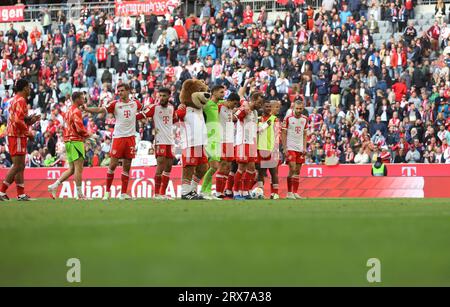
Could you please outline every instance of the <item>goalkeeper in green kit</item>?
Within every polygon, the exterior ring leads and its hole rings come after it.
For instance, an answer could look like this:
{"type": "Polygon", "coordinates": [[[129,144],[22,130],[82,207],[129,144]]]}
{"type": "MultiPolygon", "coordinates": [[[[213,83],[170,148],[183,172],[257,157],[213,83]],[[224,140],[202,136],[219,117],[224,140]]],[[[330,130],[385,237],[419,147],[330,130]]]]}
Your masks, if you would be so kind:
{"type": "Polygon", "coordinates": [[[212,97],[206,104],[203,109],[207,129],[208,141],[206,148],[209,164],[209,168],[205,175],[204,175],[202,187],[202,194],[205,199],[216,200],[222,200],[211,193],[213,176],[219,168],[221,160],[221,139],[222,129],[219,118],[219,109],[218,105],[225,95],[225,87],[218,85],[220,86],[214,86],[211,90],[212,97]]]}

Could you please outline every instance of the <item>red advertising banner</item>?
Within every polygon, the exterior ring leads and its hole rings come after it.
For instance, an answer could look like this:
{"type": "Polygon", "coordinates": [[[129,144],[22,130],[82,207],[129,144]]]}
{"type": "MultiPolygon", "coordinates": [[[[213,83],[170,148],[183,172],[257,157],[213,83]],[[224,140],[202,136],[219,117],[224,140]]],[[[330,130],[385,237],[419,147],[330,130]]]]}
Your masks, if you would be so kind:
{"type": "MultiPolygon", "coordinates": [[[[364,177],[371,176],[371,165],[353,165],[343,164],[334,166],[316,165],[303,165],[301,172],[301,177],[311,178],[334,177],[364,177]]],[[[389,177],[450,177],[450,164],[386,164],[389,177]]],[[[55,179],[66,169],[62,168],[27,168],[25,172],[25,179],[29,180],[55,179]]],[[[155,169],[155,167],[133,167],[131,171],[132,178],[153,177],[155,169]]],[[[91,167],[84,170],[84,177],[91,179],[103,179],[105,176],[106,169],[101,167],[91,167]]],[[[279,167],[280,177],[285,177],[288,171],[286,164],[279,167]]],[[[174,177],[181,176],[181,166],[174,166],[173,171],[174,177]]],[[[4,178],[7,170],[0,168],[0,179],[4,178]]],[[[120,176],[120,169],[116,173],[120,176]]]]}
{"type": "Polygon", "coordinates": [[[180,4],[179,0],[147,0],[143,1],[115,1],[115,14],[118,16],[128,16],[151,15],[164,15],[173,11],[180,4]]]}
{"type": "Polygon", "coordinates": [[[0,6],[0,21],[1,23],[12,22],[19,22],[24,20],[24,14],[25,6],[21,5],[17,5],[19,6],[0,6]]]}
{"type": "MultiPolygon", "coordinates": [[[[450,189],[446,188],[450,186],[450,164],[392,164],[388,166],[389,177],[372,177],[370,173],[371,165],[305,166],[302,170],[299,193],[306,197],[317,197],[338,198],[353,197],[383,198],[406,197],[424,198],[441,197],[450,198],[450,189]]],[[[57,168],[30,168],[25,171],[26,189],[30,196],[38,198],[50,196],[47,190],[47,186],[55,181],[65,169],[57,168]]],[[[131,169],[131,177],[129,192],[133,197],[142,198],[151,198],[154,194],[154,178],[155,167],[140,167],[131,169]]],[[[83,174],[83,190],[88,197],[97,198],[104,197],[106,168],[86,168],[83,174]]],[[[167,193],[173,197],[181,197],[181,178],[182,168],[177,166],[172,169],[171,180],[168,187],[167,193]]],[[[59,198],[74,198],[76,191],[73,181],[68,181],[63,184],[57,193],[59,198]]],[[[279,168],[280,184],[280,194],[283,198],[286,194],[286,177],[288,173],[288,166],[284,165],[279,168]]],[[[121,169],[117,169],[111,193],[112,198],[120,195],[120,179],[121,169]]],[[[266,179],[266,195],[270,190],[270,179],[266,179]]],[[[4,179],[7,169],[0,169],[0,178],[4,179]]],[[[15,187],[10,187],[12,197],[15,187]]]]}

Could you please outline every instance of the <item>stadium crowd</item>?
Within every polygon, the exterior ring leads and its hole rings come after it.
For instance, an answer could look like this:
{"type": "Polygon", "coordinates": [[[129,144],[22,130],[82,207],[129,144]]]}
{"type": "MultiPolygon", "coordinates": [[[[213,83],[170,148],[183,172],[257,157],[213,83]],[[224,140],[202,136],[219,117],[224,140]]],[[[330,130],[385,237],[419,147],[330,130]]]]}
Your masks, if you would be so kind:
{"type": "MultiPolygon", "coordinates": [[[[384,162],[399,163],[450,163],[450,26],[446,24],[450,18],[450,6],[438,1],[435,8],[435,23],[427,31],[419,32],[408,19],[414,18],[414,2],[410,0],[323,0],[320,8],[315,10],[303,0],[277,2],[290,8],[271,22],[265,10],[257,14],[238,0],[223,3],[215,0],[204,2],[199,15],[184,16],[183,10],[176,9],[168,16],[118,17],[100,10],[83,8],[80,20],[75,21],[60,12],[55,18],[44,8],[40,19],[30,32],[11,23],[7,32],[0,31],[0,105],[0,167],[9,167],[11,163],[4,139],[9,101],[14,80],[20,77],[28,79],[32,83],[33,91],[29,104],[30,112],[42,114],[42,119],[33,126],[34,143],[29,141],[27,163],[30,167],[63,166],[65,162],[62,134],[62,114],[69,106],[72,92],[79,87],[88,92],[88,105],[103,105],[117,96],[116,86],[127,81],[132,89],[132,95],[146,105],[155,104],[158,87],[169,87],[172,92],[171,99],[176,108],[179,103],[178,94],[184,81],[190,78],[203,79],[209,85],[225,85],[227,93],[239,91],[246,79],[247,93],[256,90],[264,92],[266,100],[279,100],[282,106],[278,115],[281,120],[288,114],[294,101],[301,100],[306,104],[305,114],[309,119],[308,153],[306,163],[326,164],[327,158],[336,157],[339,163],[371,163],[381,156],[384,162]],[[372,34],[378,32],[378,20],[390,20],[392,34],[400,32],[399,40],[394,37],[376,47],[372,34]]],[[[108,166],[112,132],[115,122],[113,115],[85,115],[84,122],[88,132],[98,134],[97,143],[89,143],[86,149],[88,166],[108,166]]],[[[137,128],[141,140],[152,141],[154,133],[152,122],[140,122],[137,128]]]]}

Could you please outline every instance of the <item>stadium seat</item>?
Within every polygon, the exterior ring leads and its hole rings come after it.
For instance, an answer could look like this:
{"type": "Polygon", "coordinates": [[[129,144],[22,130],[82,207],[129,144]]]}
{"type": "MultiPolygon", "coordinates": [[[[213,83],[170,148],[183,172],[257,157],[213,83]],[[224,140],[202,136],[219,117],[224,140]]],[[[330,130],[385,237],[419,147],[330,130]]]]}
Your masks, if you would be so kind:
{"type": "Polygon", "coordinates": [[[97,80],[100,80],[105,70],[106,69],[98,69],[97,72],[97,80]]]}
{"type": "Polygon", "coordinates": [[[222,42],[222,52],[224,52],[229,46],[231,41],[227,39],[224,39],[222,42]]]}
{"type": "Polygon", "coordinates": [[[128,43],[128,38],[124,37],[123,37],[119,39],[119,44],[122,45],[128,43]]]}
{"type": "Polygon", "coordinates": [[[128,43],[138,44],[137,43],[137,37],[130,37],[128,41],[128,43]]]}

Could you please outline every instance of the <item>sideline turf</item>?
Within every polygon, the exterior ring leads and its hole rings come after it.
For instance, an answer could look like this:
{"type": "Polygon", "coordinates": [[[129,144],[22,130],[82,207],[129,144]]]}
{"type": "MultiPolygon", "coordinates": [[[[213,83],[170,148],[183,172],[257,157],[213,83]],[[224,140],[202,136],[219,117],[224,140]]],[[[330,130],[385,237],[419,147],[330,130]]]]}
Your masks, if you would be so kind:
{"type": "Polygon", "coordinates": [[[133,202],[103,201],[82,202],[41,200],[30,203],[0,202],[0,285],[73,285],[66,282],[66,261],[70,258],[80,258],[82,285],[197,286],[292,286],[315,285],[370,285],[366,279],[368,258],[380,258],[382,285],[450,285],[450,201],[446,199],[421,200],[411,199],[317,199],[297,201],[277,200],[236,202],[232,201],[212,202],[153,201],[141,200],[133,202]]]}

